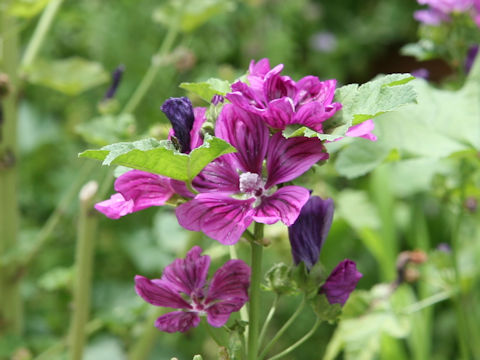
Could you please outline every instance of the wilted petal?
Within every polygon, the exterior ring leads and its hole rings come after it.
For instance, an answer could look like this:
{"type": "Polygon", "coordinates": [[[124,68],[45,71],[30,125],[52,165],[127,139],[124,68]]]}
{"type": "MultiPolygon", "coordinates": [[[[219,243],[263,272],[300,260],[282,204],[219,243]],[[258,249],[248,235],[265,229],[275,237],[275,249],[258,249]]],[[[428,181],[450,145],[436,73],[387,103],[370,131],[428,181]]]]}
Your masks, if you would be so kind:
{"type": "Polygon", "coordinates": [[[317,138],[295,137],[287,139],[283,137],[281,133],[275,133],[270,140],[267,152],[267,166],[268,176],[266,189],[274,185],[293,180],[311,168],[316,163],[321,160],[326,160],[330,156],[325,151],[321,141],[317,138]]]}
{"type": "Polygon", "coordinates": [[[159,206],[164,205],[167,200],[174,194],[174,190],[170,187],[170,179],[166,177],[138,170],[132,170],[123,174],[116,179],[114,187],[117,192],[121,193],[126,200],[132,200],[134,205],[132,211],[138,211],[153,206],[159,206]]]}
{"type": "Polygon", "coordinates": [[[216,125],[215,135],[220,138],[228,142],[237,149],[236,153],[231,154],[231,157],[237,160],[238,167],[244,171],[255,173],[261,173],[262,165],[267,149],[269,134],[268,128],[260,117],[254,114],[248,113],[230,104],[226,104],[223,108],[218,118],[216,125]]]}
{"type": "Polygon", "coordinates": [[[166,267],[161,278],[174,285],[177,291],[181,291],[190,296],[194,295],[203,297],[203,287],[204,287],[210,263],[210,257],[205,255],[201,257],[202,250],[199,246],[195,246],[189,251],[184,259],[177,259],[171,264],[166,267]]]}
{"type": "Polygon", "coordinates": [[[348,137],[359,137],[367,139],[372,141],[376,141],[378,137],[371,133],[374,129],[375,125],[372,119],[369,119],[359,124],[352,126],[346,131],[345,135],[348,137]]]}
{"type": "Polygon", "coordinates": [[[95,209],[108,217],[112,219],[118,219],[128,214],[133,212],[134,203],[133,200],[126,200],[121,194],[117,193],[111,196],[110,199],[95,204],[95,209]]]}
{"type": "Polygon", "coordinates": [[[312,196],[302,208],[299,216],[295,222],[288,229],[292,255],[295,264],[298,265],[302,260],[309,271],[318,260],[320,253],[322,247],[330,229],[333,218],[334,208],[334,204],[332,199],[323,200],[317,196],[312,196]]]}
{"type": "Polygon", "coordinates": [[[235,244],[240,238],[243,233],[252,222],[252,205],[255,200],[254,198],[243,200],[230,198],[228,194],[201,193],[192,200],[177,207],[176,212],[177,218],[180,225],[189,230],[196,231],[201,231],[212,238],[226,245],[235,244]]]}
{"type": "Polygon", "coordinates": [[[191,306],[180,296],[175,287],[167,281],[160,279],[151,280],[142,276],[138,275],[135,278],[135,289],[138,295],[142,297],[147,302],[153,305],[158,306],[175,308],[186,309],[191,309],[191,306]]]}
{"type": "Polygon", "coordinates": [[[164,102],[161,108],[171,123],[174,130],[175,136],[178,140],[181,146],[181,152],[186,153],[190,152],[191,150],[190,144],[191,140],[190,132],[193,126],[195,117],[194,114],[193,107],[190,101],[187,97],[183,97],[179,98],[170,98],[164,102]]]}
{"type": "Polygon", "coordinates": [[[161,330],[169,333],[180,332],[185,332],[192,328],[197,327],[200,322],[200,318],[197,313],[193,312],[188,312],[178,311],[166,314],[158,318],[155,323],[156,327],[161,330]]]}
{"type": "Polygon", "coordinates": [[[298,186],[284,186],[276,191],[273,195],[262,197],[261,203],[255,209],[255,213],[253,219],[257,222],[268,224],[272,224],[280,220],[288,226],[292,225],[299,215],[302,208],[307,201],[310,195],[309,190],[298,186]]]}
{"type": "Polygon", "coordinates": [[[339,303],[343,306],[355,288],[358,282],[363,275],[359,272],[357,270],[355,262],[347,259],[340,262],[328,277],[324,285],[320,289],[320,293],[324,293],[331,304],[339,303]]]}

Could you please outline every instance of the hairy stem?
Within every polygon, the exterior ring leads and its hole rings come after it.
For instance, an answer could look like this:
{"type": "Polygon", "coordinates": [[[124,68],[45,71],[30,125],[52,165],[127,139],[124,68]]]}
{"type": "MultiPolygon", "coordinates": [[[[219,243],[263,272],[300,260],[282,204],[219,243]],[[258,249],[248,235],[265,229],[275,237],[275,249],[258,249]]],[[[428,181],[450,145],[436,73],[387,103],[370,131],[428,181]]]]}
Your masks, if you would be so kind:
{"type": "MultiPolygon", "coordinates": [[[[0,57],[0,67],[4,83],[6,95],[0,97],[0,237],[0,258],[12,251],[18,243],[19,222],[17,176],[18,161],[17,142],[17,105],[18,83],[17,73],[18,57],[18,35],[15,20],[7,15],[7,11],[0,11],[0,36],[2,40],[0,57]]],[[[6,332],[12,332],[18,334],[22,333],[22,308],[19,287],[19,277],[14,267],[0,266],[0,336],[6,332]]]]}
{"type": "Polygon", "coordinates": [[[93,200],[98,189],[97,182],[89,182],[80,190],[80,210],[78,226],[78,234],[76,251],[75,270],[74,305],[70,334],[70,360],[81,360],[86,337],[85,334],[85,326],[87,322],[89,313],[90,305],[91,279],[92,275],[94,249],[95,233],[97,222],[97,216],[92,210],[93,200]]]}
{"type": "Polygon", "coordinates": [[[248,360],[257,360],[258,349],[260,312],[260,287],[262,272],[262,260],[263,246],[258,243],[263,239],[263,224],[255,223],[255,232],[254,236],[256,241],[251,243],[251,266],[252,270],[250,287],[249,308],[248,342],[248,352],[247,350],[248,360]]]}
{"type": "Polygon", "coordinates": [[[57,12],[63,0],[51,0],[43,12],[42,15],[28,44],[21,62],[21,67],[22,69],[26,68],[31,65],[34,61],[50,27],[57,12]]]}
{"type": "Polygon", "coordinates": [[[303,296],[302,301],[298,308],[297,309],[282,327],[276,334],[273,338],[266,346],[262,352],[259,358],[259,359],[263,359],[270,349],[279,339],[284,333],[291,325],[301,313],[306,303],[306,298],[307,297],[303,296]]]}
{"type": "Polygon", "coordinates": [[[317,318],[315,323],[311,330],[299,340],[280,353],[266,360],[275,360],[280,358],[288,354],[297,348],[310,338],[315,332],[321,323],[321,319],[317,318]]]}

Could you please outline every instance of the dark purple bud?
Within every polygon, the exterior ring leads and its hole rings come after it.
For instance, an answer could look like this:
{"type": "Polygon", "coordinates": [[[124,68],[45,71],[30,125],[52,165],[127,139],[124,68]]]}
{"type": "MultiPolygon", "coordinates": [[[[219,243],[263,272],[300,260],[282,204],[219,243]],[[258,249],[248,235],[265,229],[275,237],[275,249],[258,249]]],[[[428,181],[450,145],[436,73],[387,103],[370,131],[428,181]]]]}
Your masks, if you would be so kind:
{"type": "Polygon", "coordinates": [[[411,75],[415,77],[415,78],[419,78],[428,79],[430,74],[429,70],[425,68],[420,68],[411,72],[411,75]]]}
{"type": "Polygon", "coordinates": [[[213,96],[211,100],[211,103],[216,106],[217,105],[224,102],[224,97],[221,95],[217,94],[213,96]]]}
{"type": "Polygon", "coordinates": [[[174,134],[180,145],[180,151],[183,153],[189,153],[191,149],[190,143],[191,139],[190,132],[192,129],[194,121],[194,114],[193,107],[190,100],[186,97],[182,97],[180,98],[170,98],[165,101],[161,108],[171,123],[174,131],[174,134]]]}
{"type": "Polygon", "coordinates": [[[353,260],[345,259],[339,263],[331,273],[324,284],[319,291],[320,294],[324,293],[326,296],[330,304],[340,304],[343,306],[355,288],[358,282],[363,275],[357,271],[356,264],[353,260]]]}
{"type": "Polygon", "coordinates": [[[471,46],[468,51],[467,54],[464,65],[465,71],[467,74],[469,73],[477,55],[479,50],[479,46],[477,45],[473,45],[475,46],[471,46]]]}
{"type": "Polygon", "coordinates": [[[302,260],[309,271],[317,262],[321,249],[330,229],[332,222],[334,210],[334,204],[332,199],[328,199],[324,200],[317,196],[311,196],[307,203],[302,208],[300,214],[295,223],[288,228],[290,242],[293,260],[297,266],[302,260]]]}
{"type": "Polygon", "coordinates": [[[103,100],[107,100],[113,98],[117,90],[119,85],[122,78],[122,76],[125,70],[125,66],[124,65],[120,65],[113,71],[112,76],[112,81],[111,85],[105,94],[103,100]]]}

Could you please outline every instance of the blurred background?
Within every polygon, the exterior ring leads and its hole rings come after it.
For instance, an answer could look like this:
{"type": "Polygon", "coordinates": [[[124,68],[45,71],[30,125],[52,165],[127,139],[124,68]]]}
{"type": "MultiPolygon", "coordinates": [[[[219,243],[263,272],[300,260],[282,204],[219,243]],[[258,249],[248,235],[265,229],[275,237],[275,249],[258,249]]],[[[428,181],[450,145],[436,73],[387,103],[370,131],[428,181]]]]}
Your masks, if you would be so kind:
{"type": "MultiPolygon", "coordinates": [[[[4,326],[0,338],[0,359],[67,359],[67,338],[72,310],[75,251],[80,207],[77,195],[81,186],[91,179],[101,184],[98,195],[105,199],[113,192],[113,172],[92,160],[78,159],[77,154],[85,149],[152,136],[164,139],[170,127],[159,106],[169,97],[188,95],[178,84],[205,80],[212,77],[232,81],[245,73],[251,60],[267,57],[272,65],[284,63],[286,73],[295,80],[310,74],[323,79],[337,78],[339,85],[365,82],[381,73],[406,72],[427,68],[434,83],[430,91],[446,106],[469,107],[468,103],[455,102],[455,95],[434,93],[441,85],[458,82],[450,65],[440,59],[421,62],[399,53],[403,45],[417,41],[418,24],[412,14],[420,6],[413,0],[345,0],[339,1],[315,0],[203,0],[184,2],[151,0],[7,1],[2,6],[4,26],[8,17],[15,20],[2,33],[4,40],[13,32],[19,32],[18,55],[27,53],[44,10],[56,2],[58,7],[33,61],[18,63],[17,99],[18,123],[17,160],[20,260],[19,279],[23,318],[20,331],[4,326]],[[125,70],[114,99],[103,99],[111,83],[110,75],[121,64],[125,70]],[[128,103],[145,74],[153,68],[152,82],[137,104],[128,103]],[[171,39],[170,49],[161,49],[165,39],[171,39]]],[[[319,260],[328,272],[342,259],[351,258],[364,275],[346,307],[340,327],[325,323],[305,345],[285,359],[319,359],[328,346],[328,359],[446,360],[460,358],[461,346],[480,356],[480,331],[478,327],[478,265],[480,246],[478,234],[479,160],[464,148],[450,148],[438,139],[422,144],[420,152],[414,152],[420,140],[410,136],[418,130],[413,127],[397,134],[398,128],[385,126],[389,116],[380,119],[377,135],[385,137],[380,149],[363,139],[331,145],[332,160],[302,176],[302,182],[320,196],[333,198],[337,207],[334,223],[319,260]],[[370,312],[375,300],[382,305],[370,312]],[[404,144],[405,138],[417,143],[404,144]]],[[[195,244],[200,244],[213,257],[213,270],[228,258],[228,249],[203,236],[179,228],[172,208],[149,208],[115,221],[96,215],[90,319],[87,325],[88,341],[83,359],[190,359],[199,352],[207,359],[215,359],[218,349],[201,328],[185,334],[164,334],[152,327],[158,311],[141,300],[134,292],[133,279],[136,274],[158,278],[163,268],[195,244]]],[[[266,235],[272,244],[266,251],[265,271],[278,259],[291,265],[290,248],[285,227],[277,225],[268,228],[266,235]]],[[[311,327],[311,313],[305,312],[275,347],[277,352],[298,339],[311,327]]],[[[283,296],[267,337],[272,335],[289,317],[300,301],[296,296],[283,296]]],[[[239,256],[248,259],[248,244],[238,244],[239,256]]],[[[264,313],[271,305],[274,295],[265,293],[264,313]]],[[[193,95],[192,100],[197,107],[209,105],[193,95]]]]}

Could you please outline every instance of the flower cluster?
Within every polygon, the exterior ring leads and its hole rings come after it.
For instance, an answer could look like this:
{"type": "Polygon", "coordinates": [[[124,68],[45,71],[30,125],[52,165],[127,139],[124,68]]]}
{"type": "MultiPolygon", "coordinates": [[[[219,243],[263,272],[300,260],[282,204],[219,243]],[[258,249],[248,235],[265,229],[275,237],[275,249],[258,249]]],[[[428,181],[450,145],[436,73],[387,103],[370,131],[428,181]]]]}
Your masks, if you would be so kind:
{"type": "Polygon", "coordinates": [[[444,22],[450,21],[450,15],[453,13],[469,13],[476,24],[480,27],[480,0],[417,0],[418,3],[422,5],[426,5],[430,6],[426,9],[416,11],[414,15],[415,19],[426,24],[436,26],[444,22]]]}

